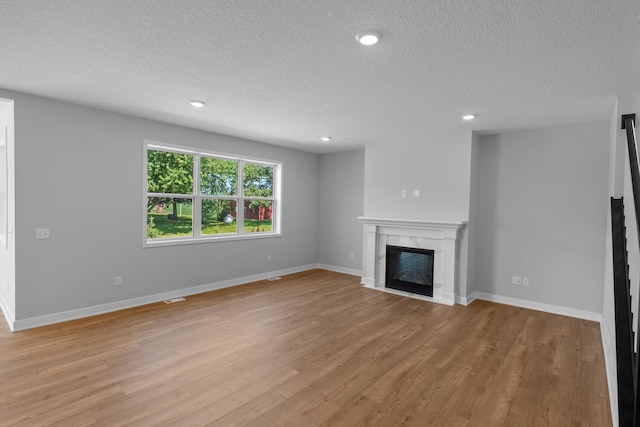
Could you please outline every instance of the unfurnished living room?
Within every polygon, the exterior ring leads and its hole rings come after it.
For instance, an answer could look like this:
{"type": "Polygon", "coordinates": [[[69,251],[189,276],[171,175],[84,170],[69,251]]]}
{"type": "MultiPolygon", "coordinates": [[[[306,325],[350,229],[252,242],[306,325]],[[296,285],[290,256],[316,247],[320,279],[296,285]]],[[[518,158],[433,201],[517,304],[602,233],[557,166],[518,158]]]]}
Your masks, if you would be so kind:
{"type": "Polygon", "coordinates": [[[640,291],[640,181],[635,134],[640,103],[640,3],[636,0],[489,0],[485,1],[279,0],[3,0],[0,21],[0,305],[0,426],[636,426],[640,420],[637,338],[640,291]]]}

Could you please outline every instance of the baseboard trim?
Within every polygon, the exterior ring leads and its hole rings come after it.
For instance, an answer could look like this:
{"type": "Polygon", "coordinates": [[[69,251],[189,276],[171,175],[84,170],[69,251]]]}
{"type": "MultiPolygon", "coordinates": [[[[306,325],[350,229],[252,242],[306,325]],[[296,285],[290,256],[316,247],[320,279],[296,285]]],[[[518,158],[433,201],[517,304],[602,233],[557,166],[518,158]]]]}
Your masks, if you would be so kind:
{"type": "Polygon", "coordinates": [[[155,303],[174,298],[189,296],[267,279],[271,277],[291,274],[311,270],[318,267],[314,264],[302,266],[254,275],[186,288],[125,300],[88,307],[50,314],[14,321],[12,331],[16,332],[29,329],[107,313],[140,306],[155,303]]]}
{"type": "Polygon", "coordinates": [[[612,418],[613,427],[617,427],[619,423],[618,418],[619,414],[618,413],[617,385],[617,372],[615,372],[617,362],[615,353],[612,354],[608,351],[610,347],[607,342],[609,338],[606,333],[605,322],[600,322],[600,328],[604,358],[605,367],[610,401],[610,407],[612,418]]]}
{"type": "Polygon", "coordinates": [[[316,268],[345,274],[350,275],[356,276],[360,276],[362,275],[362,271],[353,269],[336,266],[319,263],[317,265],[316,263],[316,268]]]}
{"type": "MultiPolygon", "coordinates": [[[[63,322],[107,313],[159,302],[169,299],[197,294],[267,279],[271,277],[291,274],[311,270],[317,268],[355,276],[361,276],[362,272],[358,270],[318,263],[285,269],[192,287],[179,289],[162,293],[77,309],[17,320],[14,319],[5,301],[0,295],[0,306],[11,331],[15,332],[63,322]]],[[[601,322],[601,314],[566,307],[547,304],[481,292],[474,292],[465,297],[455,296],[455,303],[467,306],[477,299],[562,315],[592,321],[601,322]]]]}
{"type": "Polygon", "coordinates": [[[576,309],[567,307],[548,304],[527,300],[480,292],[475,292],[476,298],[482,300],[494,302],[524,308],[561,315],[598,322],[601,322],[601,314],[599,313],[576,309]]]}
{"type": "Polygon", "coordinates": [[[9,309],[9,307],[1,294],[0,296],[0,310],[1,310],[8,325],[10,330],[13,332],[15,327],[15,320],[14,315],[9,309]]]}
{"type": "Polygon", "coordinates": [[[456,296],[455,299],[456,304],[460,304],[466,306],[467,306],[477,299],[477,295],[476,292],[472,292],[472,293],[468,295],[465,297],[460,296],[456,296]]]}

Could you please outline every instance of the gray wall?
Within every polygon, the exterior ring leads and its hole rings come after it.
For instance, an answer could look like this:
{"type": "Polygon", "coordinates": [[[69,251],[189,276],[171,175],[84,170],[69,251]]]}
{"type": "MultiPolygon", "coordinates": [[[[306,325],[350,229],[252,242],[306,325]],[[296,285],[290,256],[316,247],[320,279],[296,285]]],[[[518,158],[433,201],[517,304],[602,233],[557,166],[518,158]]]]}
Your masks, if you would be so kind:
{"type": "MultiPolygon", "coordinates": [[[[364,215],[369,217],[445,221],[469,221],[471,155],[472,135],[471,131],[444,132],[433,129],[419,141],[392,142],[367,145],[365,152],[365,178],[364,215]],[[420,198],[412,197],[412,190],[420,190],[420,198]],[[407,190],[407,197],[401,197],[402,190],[407,190]]],[[[469,229],[465,227],[459,232],[459,246],[457,250],[456,295],[465,298],[468,294],[467,286],[469,229]]]]}
{"type": "Polygon", "coordinates": [[[321,202],[319,211],[318,248],[318,262],[324,264],[361,275],[362,267],[362,247],[363,225],[357,218],[363,214],[364,184],[364,150],[356,151],[335,153],[322,155],[320,159],[320,179],[319,198],[321,202]]]}
{"type": "Polygon", "coordinates": [[[16,320],[81,308],[312,264],[317,260],[317,229],[319,156],[302,152],[127,116],[7,91],[0,91],[0,97],[15,99],[16,152],[16,320]],[[283,237],[142,249],[142,145],[144,139],[283,161],[283,237]],[[35,240],[35,228],[50,227],[50,240],[35,240]],[[122,276],[123,287],[114,286],[115,275],[122,276]],[[272,263],[267,263],[267,254],[272,254],[272,263]]]}
{"type": "Polygon", "coordinates": [[[604,261],[604,246],[607,200],[609,123],[601,123],[481,137],[479,155],[478,227],[476,247],[476,291],[598,313],[602,312],[604,261]],[[530,277],[529,287],[511,285],[513,275],[530,277]]]}
{"type": "Polygon", "coordinates": [[[480,142],[481,138],[478,134],[474,133],[472,137],[470,169],[470,190],[469,213],[469,221],[466,229],[468,234],[468,251],[467,274],[467,285],[465,297],[470,296],[476,291],[477,275],[477,263],[478,217],[479,173],[479,160],[480,142]]]}
{"type": "Polygon", "coordinates": [[[467,221],[469,213],[470,181],[471,133],[466,131],[443,133],[434,131],[429,135],[425,135],[423,140],[409,142],[389,141],[388,143],[367,145],[365,153],[365,187],[364,212],[365,216],[384,218],[452,221],[456,220],[467,221]],[[420,190],[421,194],[420,198],[411,198],[412,190],[420,190]],[[401,198],[401,190],[407,190],[407,197],[401,198]]]}
{"type": "Polygon", "coordinates": [[[371,145],[363,151],[317,155],[98,110],[9,91],[0,91],[0,96],[15,100],[16,140],[16,320],[23,319],[318,263],[350,271],[360,271],[362,264],[362,225],[356,218],[360,215],[401,218],[470,221],[470,227],[462,234],[459,295],[463,297],[477,291],[592,311],[601,312],[605,215],[608,126],[601,124],[513,133],[479,138],[469,132],[425,135],[425,140],[393,146],[371,145]],[[142,145],[144,139],[283,161],[283,237],[142,249],[142,145]],[[510,285],[510,277],[515,274],[530,277],[531,285],[527,288],[510,285]],[[51,240],[35,240],[34,231],[42,226],[51,228],[51,240]],[[400,190],[421,189],[422,198],[400,198],[400,190]],[[123,287],[113,285],[115,275],[123,277],[123,287]]]}

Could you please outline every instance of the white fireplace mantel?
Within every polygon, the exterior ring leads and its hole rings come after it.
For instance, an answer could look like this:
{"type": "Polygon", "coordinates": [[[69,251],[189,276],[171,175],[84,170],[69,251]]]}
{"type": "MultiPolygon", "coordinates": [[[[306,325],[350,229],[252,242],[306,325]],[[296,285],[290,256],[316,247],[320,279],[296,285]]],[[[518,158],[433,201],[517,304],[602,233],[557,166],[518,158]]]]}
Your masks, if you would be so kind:
{"type": "Polygon", "coordinates": [[[458,231],[467,223],[463,221],[442,221],[364,217],[358,217],[364,223],[363,254],[363,276],[361,282],[365,287],[451,305],[455,304],[455,290],[456,258],[458,239],[458,231]],[[386,245],[391,245],[434,250],[434,279],[433,298],[385,288],[386,245]]]}

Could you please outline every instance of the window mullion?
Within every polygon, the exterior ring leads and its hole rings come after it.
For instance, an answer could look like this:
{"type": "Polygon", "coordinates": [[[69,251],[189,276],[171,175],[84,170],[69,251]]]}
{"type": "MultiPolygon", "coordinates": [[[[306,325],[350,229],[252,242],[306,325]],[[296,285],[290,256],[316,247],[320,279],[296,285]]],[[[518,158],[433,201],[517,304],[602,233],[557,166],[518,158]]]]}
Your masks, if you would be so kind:
{"type": "Polygon", "coordinates": [[[244,161],[238,161],[238,173],[237,192],[238,196],[237,201],[237,234],[244,234],[244,195],[243,191],[244,173],[244,161]]]}
{"type": "Polygon", "coordinates": [[[192,225],[194,237],[201,237],[201,205],[200,182],[201,155],[198,153],[194,155],[193,176],[193,197],[192,220],[192,225]]]}

